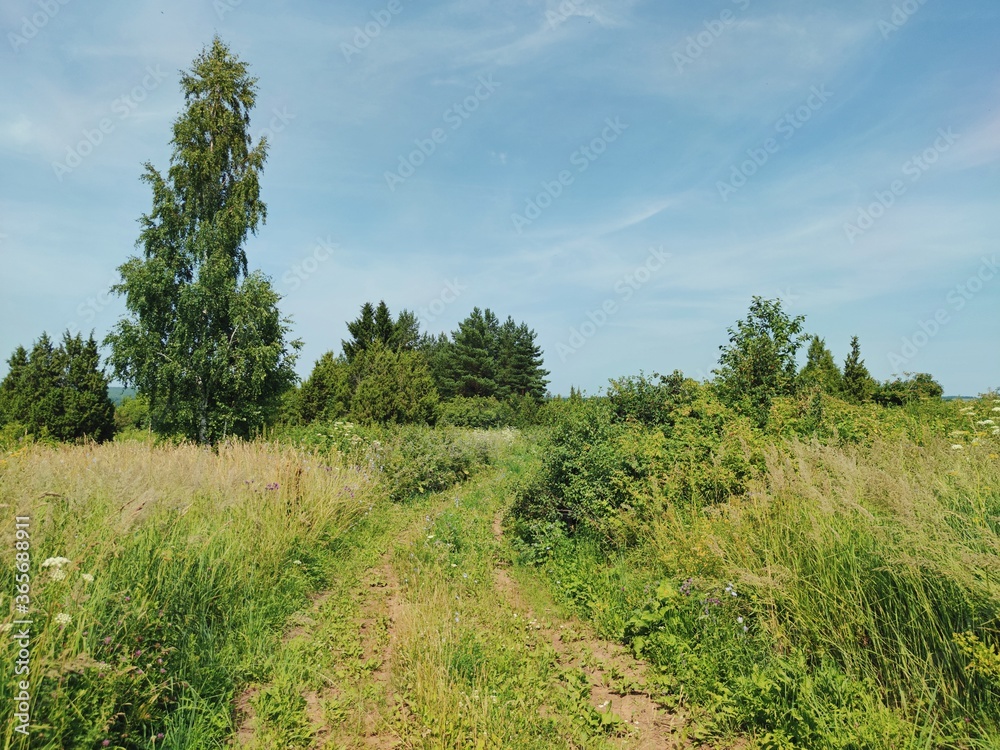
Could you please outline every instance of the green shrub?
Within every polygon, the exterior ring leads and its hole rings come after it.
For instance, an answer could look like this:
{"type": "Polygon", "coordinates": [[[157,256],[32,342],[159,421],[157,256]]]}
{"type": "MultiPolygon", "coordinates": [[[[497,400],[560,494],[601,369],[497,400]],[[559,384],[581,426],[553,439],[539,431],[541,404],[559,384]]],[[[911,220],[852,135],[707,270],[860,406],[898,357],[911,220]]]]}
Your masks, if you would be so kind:
{"type": "Polygon", "coordinates": [[[443,402],[440,407],[438,419],[440,425],[480,429],[485,429],[512,426],[515,421],[515,412],[510,402],[502,401],[492,397],[456,397],[443,402]]]}
{"type": "Polygon", "coordinates": [[[475,470],[491,462],[491,453],[488,443],[471,439],[468,432],[454,428],[440,428],[432,429],[408,425],[385,432],[385,443],[379,446],[376,459],[391,499],[399,501],[421,494],[437,492],[469,478],[475,470]]]}

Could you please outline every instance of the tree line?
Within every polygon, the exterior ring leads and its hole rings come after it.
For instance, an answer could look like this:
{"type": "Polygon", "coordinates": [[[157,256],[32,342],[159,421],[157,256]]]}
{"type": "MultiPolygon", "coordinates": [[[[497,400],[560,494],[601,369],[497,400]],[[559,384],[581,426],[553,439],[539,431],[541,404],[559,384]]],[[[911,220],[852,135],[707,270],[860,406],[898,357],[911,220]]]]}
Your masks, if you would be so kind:
{"type": "MultiPolygon", "coordinates": [[[[302,342],[290,337],[291,321],[279,311],[280,297],[266,276],[250,269],[244,245],[266,220],[267,208],[260,196],[260,179],[268,148],[265,136],[254,142],[248,130],[258,88],[248,69],[217,36],[180,78],[185,105],[172,127],[170,168],[163,174],[147,161],[141,179],[152,192],[151,210],[140,217],[139,252],[119,267],[120,281],[112,290],[125,299],[126,314],[105,338],[110,376],[101,367],[97,341],[67,334],[57,345],[44,333],[29,351],[19,346],[8,361],[11,369],[0,385],[0,426],[61,439],[107,439],[114,431],[114,410],[107,392],[110,377],[139,391],[140,400],[121,413],[159,433],[211,444],[230,437],[251,438],[269,424],[347,418],[368,422],[433,422],[445,412],[453,423],[489,424],[474,414],[503,406],[529,412],[545,399],[548,373],[534,331],[525,323],[476,307],[450,334],[421,332],[416,316],[406,309],[393,316],[385,302],[363,304],[338,352],[324,353],[300,387],[294,368],[302,342]]],[[[722,348],[715,386],[723,399],[765,423],[772,398],[811,389],[855,401],[897,404],[919,396],[941,397],[941,387],[926,373],[880,385],[866,371],[856,337],[843,369],[838,368],[823,340],[802,333],[803,317],[789,318],[778,302],[754,297],[746,319],[729,329],[729,343],[722,348]],[[809,338],[806,366],[799,372],[795,355],[809,338]]]]}

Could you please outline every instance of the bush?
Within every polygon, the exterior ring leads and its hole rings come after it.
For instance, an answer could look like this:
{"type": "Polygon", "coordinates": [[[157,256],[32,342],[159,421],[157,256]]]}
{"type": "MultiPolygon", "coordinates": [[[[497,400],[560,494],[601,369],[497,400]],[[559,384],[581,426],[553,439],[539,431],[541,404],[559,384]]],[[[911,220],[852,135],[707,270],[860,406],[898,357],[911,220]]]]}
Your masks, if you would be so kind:
{"type": "Polygon", "coordinates": [[[443,402],[440,408],[438,420],[440,425],[480,429],[485,429],[512,426],[515,420],[515,411],[509,402],[500,400],[492,397],[456,397],[443,402]]]}
{"type": "Polygon", "coordinates": [[[441,491],[469,478],[477,468],[491,463],[491,454],[487,443],[469,439],[469,433],[458,429],[430,428],[408,425],[399,427],[385,434],[385,442],[378,447],[377,464],[381,471],[391,499],[395,501],[405,500],[416,495],[441,491]]]}
{"type": "Polygon", "coordinates": [[[615,382],[613,394],[606,400],[589,399],[564,407],[544,444],[541,466],[533,481],[518,489],[512,513],[527,521],[562,522],[572,534],[584,526],[613,545],[635,543],[643,530],[668,507],[677,505],[692,509],[723,502],[746,491],[748,481],[758,475],[763,464],[760,435],[746,418],[736,415],[718,401],[708,387],[674,376],[656,386],[643,377],[615,382]],[[656,423],[658,427],[648,428],[641,419],[656,423]]]}
{"type": "Polygon", "coordinates": [[[127,397],[115,408],[114,415],[115,431],[131,429],[138,430],[149,430],[149,410],[148,399],[140,394],[132,397],[127,397]]]}

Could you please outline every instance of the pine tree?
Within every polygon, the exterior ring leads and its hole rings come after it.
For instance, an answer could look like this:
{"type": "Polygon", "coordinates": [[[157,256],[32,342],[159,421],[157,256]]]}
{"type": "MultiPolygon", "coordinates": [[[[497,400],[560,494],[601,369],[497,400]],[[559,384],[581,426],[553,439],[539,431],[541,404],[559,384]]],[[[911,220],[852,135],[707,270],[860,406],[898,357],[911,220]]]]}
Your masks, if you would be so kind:
{"type": "Polygon", "coordinates": [[[445,389],[450,395],[464,397],[487,397],[497,395],[497,353],[499,324],[495,315],[488,309],[483,311],[476,307],[468,317],[459,323],[459,328],[452,333],[452,343],[445,351],[444,371],[445,389]]]}
{"type": "Polygon", "coordinates": [[[118,378],[149,398],[152,429],[212,443],[228,435],[250,436],[269,419],[296,378],[293,367],[300,341],[286,342],[291,322],[278,311],[279,296],[260,272],[249,273],[244,241],[266,220],[266,207],[260,198],[260,176],[266,157],[266,139],[254,144],[249,133],[250,113],[256,101],[256,80],[247,74],[248,68],[216,37],[181,78],[186,108],[173,124],[171,164],[165,177],[147,162],[142,180],[153,188],[153,208],[141,218],[143,258],[133,257],[119,268],[122,280],[113,290],[124,296],[129,316],[121,320],[106,340],[113,350],[110,361],[118,378]]]}
{"type": "Polygon", "coordinates": [[[851,340],[851,348],[843,369],[843,385],[845,397],[852,402],[860,404],[871,400],[876,389],[876,383],[869,372],[860,356],[860,349],[858,337],[854,335],[851,340]]]}
{"type": "Polygon", "coordinates": [[[496,394],[498,398],[527,397],[539,402],[544,399],[548,380],[544,377],[550,373],[542,367],[543,361],[541,349],[535,343],[536,334],[525,323],[517,324],[509,316],[497,333],[497,353],[498,369],[496,394]]]}

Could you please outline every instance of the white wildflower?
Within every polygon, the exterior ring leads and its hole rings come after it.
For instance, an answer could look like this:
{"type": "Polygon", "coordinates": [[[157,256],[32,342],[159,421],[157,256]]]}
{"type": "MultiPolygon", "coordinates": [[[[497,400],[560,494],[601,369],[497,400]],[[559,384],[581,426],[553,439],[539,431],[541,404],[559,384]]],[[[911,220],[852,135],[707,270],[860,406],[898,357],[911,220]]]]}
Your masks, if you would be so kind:
{"type": "Polygon", "coordinates": [[[66,578],[66,572],[60,568],[54,568],[50,574],[53,580],[59,581],[66,578]]]}
{"type": "Polygon", "coordinates": [[[64,613],[60,613],[54,616],[54,620],[57,624],[64,627],[70,624],[72,620],[71,614],[64,613]]]}
{"type": "Polygon", "coordinates": [[[95,580],[93,575],[88,573],[84,573],[80,575],[82,576],[81,577],[85,582],[90,583],[94,582],[94,580],[95,580]]]}
{"type": "Polygon", "coordinates": [[[46,568],[54,566],[58,568],[71,562],[68,558],[62,557],[51,557],[53,558],[48,558],[42,562],[41,567],[46,568]]]}
{"type": "Polygon", "coordinates": [[[963,446],[958,444],[953,444],[951,447],[952,450],[963,450],[963,446]]]}
{"type": "Polygon", "coordinates": [[[984,420],[980,420],[975,424],[982,425],[993,425],[996,423],[991,419],[986,419],[984,420]]]}

